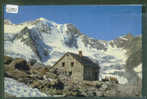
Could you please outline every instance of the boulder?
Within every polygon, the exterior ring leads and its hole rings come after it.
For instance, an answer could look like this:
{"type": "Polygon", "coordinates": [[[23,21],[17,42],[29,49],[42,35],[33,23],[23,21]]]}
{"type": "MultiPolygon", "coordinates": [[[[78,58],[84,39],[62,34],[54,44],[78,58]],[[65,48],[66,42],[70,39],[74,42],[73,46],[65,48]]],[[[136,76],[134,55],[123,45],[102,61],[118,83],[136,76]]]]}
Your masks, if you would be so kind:
{"type": "Polygon", "coordinates": [[[7,64],[4,64],[4,70],[7,71],[11,71],[11,69],[14,69],[7,64]]]}
{"type": "Polygon", "coordinates": [[[103,84],[102,82],[98,81],[96,83],[96,88],[100,88],[103,84]]]}
{"type": "Polygon", "coordinates": [[[32,68],[31,66],[31,72],[32,74],[41,75],[39,76],[47,75],[45,74],[49,71],[47,67],[41,66],[43,67],[37,67],[33,66],[32,68]]]}
{"type": "Polygon", "coordinates": [[[118,95],[118,91],[117,93],[116,89],[112,89],[114,90],[109,90],[105,91],[104,96],[117,96],[118,95]]]}
{"type": "Polygon", "coordinates": [[[63,95],[66,96],[71,96],[71,91],[67,90],[69,89],[64,89],[63,91],[63,95]]]}
{"type": "Polygon", "coordinates": [[[32,88],[40,88],[42,84],[41,83],[40,81],[36,80],[34,80],[32,84],[31,83],[32,88]]]}
{"type": "Polygon", "coordinates": [[[62,90],[56,90],[56,94],[58,95],[62,95],[63,94],[62,90]]]}
{"type": "Polygon", "coordinates": [[[57,95],[57,90],[52,88],[49,88],[46,93],[49,95],[57,95]]]}
{"type": "Polygon", "coordinates": [[[30,70],[30,67],[24,59],[20,58],[16,58],[11,64],[8,64],[15,69],[26,71],[30,70]]]}
{"type": "Polygon", "coordinates": [[[46,75],[47,78],[56,79],[57,79],[57,75],[53,73],[49,72],[47,72],[46,75]]]}
{"type": "Polygon", "coordinates": [[[30,59],[29,62],[30,65],[32,66],[38,61],[34,59],[30,59]]]}
{"type": "Polygon", "coordinates": [[[17,80],[23,79],[27,77],[28,76],[25,72],[17,70],[8,70],[10,71],[5,71],[5,76],[13,78],[17,80]]]}
{"type": "Polygon", "coordinates": [[[96,96],[96,88],[94,87],[89,87],[87,92],[88,96],[96,96]]]}
{"type": "Polygon", "coordinates": [[[56,89],[60,90],[63,90],[64,88],[64,83],[58,79],[56,83],[56,87],[55,85],[56,89]]]}
{"type": "Polygon", "coordinates": [[[92,81],[84,81],[84,85],[85,84],[88,86],[96,86],[96,83],[92,81]]]}
{"type": "Polygon", "coordinates": [[[98,81],[84,81],[84,84],[88,86],[93,86],[100,87],[102,84],[102,82],[98,81]]]}
{"type": "Polygon", "coordinates": [[[104,92],[102,91],[96,91],[96,96],[104,96],[104,92]]]}
{"type": "Polygon", "coordinates": [[[108,86],[106,83],[103,83],[103,84],[100,88],[101,91],[103,91],[107,90],[108,86]]]}
{"type": "Polygon", "coordinates": [[[45,67],[45,65],[41,63],[37,62],[33,64],[33,67],[45,67]]]}
{"type": "Polygon", "coordinates": [[[8,56],[4,56],[4,64],[10,64],[13,60],[13,58],[8,56]]]}

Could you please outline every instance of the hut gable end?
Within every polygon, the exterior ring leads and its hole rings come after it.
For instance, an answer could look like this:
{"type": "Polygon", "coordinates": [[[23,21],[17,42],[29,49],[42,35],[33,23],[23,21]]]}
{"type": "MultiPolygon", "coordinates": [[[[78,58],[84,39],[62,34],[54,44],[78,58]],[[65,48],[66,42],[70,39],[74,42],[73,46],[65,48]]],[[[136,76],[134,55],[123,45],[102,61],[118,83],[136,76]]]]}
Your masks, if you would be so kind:
{"type": "Polygon", "coordinates": [[[99,65],[91,61],[88,57],[81,55],[76,54],[68,52],[64,54],[52,67],[52,68],[57,69],[60,73],[61,71],[60,75],[62,74],[73,79],[86,80],[98,80],[99,69],[99,65]]]}
{"type": "Polygon", "coordinates": [[[72,57],[75,61],[82,65],[80,61],[74,57],[73,56],[71,53],[68,52],[64,54],[52,67],[54,67],[62,60],[66,57],[68,56],[72,57]]]}

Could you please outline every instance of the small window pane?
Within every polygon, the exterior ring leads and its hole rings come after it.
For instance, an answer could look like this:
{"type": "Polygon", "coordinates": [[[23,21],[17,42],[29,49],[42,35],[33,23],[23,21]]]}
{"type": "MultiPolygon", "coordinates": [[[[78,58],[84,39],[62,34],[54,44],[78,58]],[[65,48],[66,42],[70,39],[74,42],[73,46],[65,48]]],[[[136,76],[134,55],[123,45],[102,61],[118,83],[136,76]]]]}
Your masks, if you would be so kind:
{"type": "Polygon", "coordinates": [[[63,68],[65,65],[64,61],[62,64],[63,68]]]}
{"type": "Polygon", "coordinates": [[[71,62],[71,66],[73,67],[74,66],[74,62],[71,62]]]}

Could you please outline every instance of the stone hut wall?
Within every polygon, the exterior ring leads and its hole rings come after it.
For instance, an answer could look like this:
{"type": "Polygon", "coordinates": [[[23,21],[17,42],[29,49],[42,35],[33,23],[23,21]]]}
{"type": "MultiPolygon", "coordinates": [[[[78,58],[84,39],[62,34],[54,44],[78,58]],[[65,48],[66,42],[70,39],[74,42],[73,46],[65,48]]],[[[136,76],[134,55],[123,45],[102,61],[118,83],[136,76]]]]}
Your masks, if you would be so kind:
{"type": "Polygon", "coordinates": [[[57,68],[64,73],[64,75],[71,77],[73,79],[79,80],[83,80],[83,68],[82,64],[81,64],[75,59],[70,55],[67,54],[64,58],[59,61],[55,66],[55,68],[57,68]]]}

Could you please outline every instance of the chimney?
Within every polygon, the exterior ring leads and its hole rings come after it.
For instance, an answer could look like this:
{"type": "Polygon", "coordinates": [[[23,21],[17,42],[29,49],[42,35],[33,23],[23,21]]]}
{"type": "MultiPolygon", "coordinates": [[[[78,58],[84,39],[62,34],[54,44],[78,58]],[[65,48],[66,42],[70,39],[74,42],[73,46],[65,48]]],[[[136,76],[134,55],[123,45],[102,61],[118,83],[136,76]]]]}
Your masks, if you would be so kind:
{"type": "Polygon", "coordinates": [[[79,56],[82,57],[83,55],[82,56],[82,51],[79,51],[79,56]]]}

